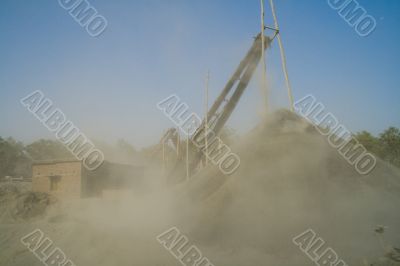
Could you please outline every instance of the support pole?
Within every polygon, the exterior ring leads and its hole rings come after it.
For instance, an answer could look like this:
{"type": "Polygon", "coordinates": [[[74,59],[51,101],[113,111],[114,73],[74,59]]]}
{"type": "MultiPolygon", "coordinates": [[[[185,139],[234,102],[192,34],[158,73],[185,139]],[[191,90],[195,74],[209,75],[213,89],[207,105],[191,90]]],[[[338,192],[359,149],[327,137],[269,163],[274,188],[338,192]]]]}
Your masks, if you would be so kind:
{"type": "MultiPolygon", "coordinates": [[[[205,88],[205,102],[204,111],[205,119],[204,117],[205,123],[205,128],[204,126],[205,134],[205,150],[206,156],[208,153],[208,115],[208,98],[209,80],[210,74],[209,69],[207,72],[205,88]]],[[[208,158],[209,157],[205,156],[205,166],[209,165],[208,164],[208,158]]]]}
{"type": "Polygon", "coordinates": [[[273,1],[274,0],[269,0],[274,21],[274,26],[277,31],[278,31],[277,37],[280,50],[281,59],[282,63],[282,67],[284,74],[287,91],[289,99],[290,109],[292,112],[294,111],[293,100],[291,85],[289,80],[287,68],[286,63],[286,59],[281,39],[280,34],[279,28],[275,11],[275,7],[273,1]]]}
{"type": "Polygon", "coordinates": [[[165,176],[166,172],[165,157],[165,133],[164,136],[162,140],[162,165],[163,173],[165,176]]]}
{"type": "Polygon", "coordinates": [[[177,158],[179,159],[179,155],[180,143],[180,138],[179,131],[177,131],[177,152],[176,150],[177,154],[177,158]]]}
{"type": "Polygon", "coordinates": [[[261,86],[262,102],[262,113],[265,114],[268,110],[268,91],[266,79],[266,69],[265,52],[264,54],[265,48],[265,43],[264,28],[265,30],[264,19],[265,15],[264,8],[264,0],[260,0],[261,2],[261,49],[262,69],[262,82],[261,86]]]}
{"type": "Polygon", "coordinates": [[[189,132],[187,132],[186,145],[186,178],[188,181],[190,176],[189,169],[189,143],[190,139],[189,136],[189,132]]]}

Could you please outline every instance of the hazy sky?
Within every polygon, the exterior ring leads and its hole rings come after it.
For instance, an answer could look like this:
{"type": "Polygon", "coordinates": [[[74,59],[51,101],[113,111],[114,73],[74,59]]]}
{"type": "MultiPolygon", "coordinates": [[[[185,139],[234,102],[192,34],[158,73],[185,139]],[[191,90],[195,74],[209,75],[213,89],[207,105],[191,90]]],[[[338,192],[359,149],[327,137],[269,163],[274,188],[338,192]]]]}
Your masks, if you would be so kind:
{"type": "MultiPolygon", "coordinates": [[[[25,142],[54,136],[20,104],[19,100],[34,90],[42,90],[66,116],[88,136],[112,142],[118,138],[123,138],[140,147],[157,142],[165,129],[174,125],[156,107],[156,103],[173,93],[179,95],[195,113],[202,113],[204,80],[208,68],[211,72],[210,89],[210,101],[214,100],[250,46],[260,27],[259,0],[218,1],[214,0],[199,1],[105,0],[90,0],[90,3],[109,21],[106,31],[98,37],[92,37],[54,0],[1,0],[0,8],[0,137],[12,136],[25,142]]],[[[400,0],[359,0],[360,4],[377,20],[377,28],[369,37],[361,37],[323,0],[275,0],[294,95],[297,100],[310,92],[351,131],[367,130],[376,134],[389,126],[400,126],[399,54],[400,40],[400,0]]],[[[260,110],[259,73],[253,79],[228,124],[240,132],[245,132],[258,123],[260,110]]],[[[266,55],[268,76],[272,93],[271,97],[274,107],[286,107],[287,101],[276,41],[266,55]]],[[[268,4],[266,9],[267,25],[272,23],[268,4]]]]}

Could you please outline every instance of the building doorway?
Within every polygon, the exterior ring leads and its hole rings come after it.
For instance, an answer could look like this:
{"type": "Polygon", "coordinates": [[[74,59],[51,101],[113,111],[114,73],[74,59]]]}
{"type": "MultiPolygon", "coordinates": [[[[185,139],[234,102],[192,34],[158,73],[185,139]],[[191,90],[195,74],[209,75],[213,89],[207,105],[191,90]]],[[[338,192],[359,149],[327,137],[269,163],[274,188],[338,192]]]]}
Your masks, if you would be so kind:
{"type": "Polygon", "coordinates": [[[57,175],[53,175],[55,176],[49,176],[50,182],[50,191],[58,191],[60,187],[61,176],[57,175]]]}

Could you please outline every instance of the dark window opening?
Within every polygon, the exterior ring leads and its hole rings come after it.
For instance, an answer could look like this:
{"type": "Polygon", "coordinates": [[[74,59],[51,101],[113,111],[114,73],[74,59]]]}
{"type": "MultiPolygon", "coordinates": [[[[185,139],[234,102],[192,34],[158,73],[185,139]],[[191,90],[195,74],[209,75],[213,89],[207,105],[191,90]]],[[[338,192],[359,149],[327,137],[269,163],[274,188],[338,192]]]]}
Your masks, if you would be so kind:
{"type": "Polygon", "coordinates": [[[55,191],[59,190],[59,184],[61,180],[61,176],[49,176],[50,182],[50,191],[55,191]]]}

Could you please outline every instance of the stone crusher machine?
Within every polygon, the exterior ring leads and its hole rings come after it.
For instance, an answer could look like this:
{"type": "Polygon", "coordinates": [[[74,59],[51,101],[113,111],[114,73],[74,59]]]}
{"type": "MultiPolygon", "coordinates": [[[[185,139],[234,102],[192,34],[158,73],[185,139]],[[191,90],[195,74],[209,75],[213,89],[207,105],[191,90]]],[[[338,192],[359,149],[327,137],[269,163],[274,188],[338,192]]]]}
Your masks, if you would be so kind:
{"type": "MultiPolygon", "coordinates": [[[[189,168],[190,176],[193,177],[197,172],[198,167],[201,161],[205,159],[205,155],[204,148],[199,148],[192,142],[198,138],[207,138],[208,143],[211,143],[212,139],[218,136],[235,108],[255,71],[258,64],[262,56],[262,48],[267,49],[278,32],[276,29],[273,37],[264,36],[263,39],[261,33],[256,36],[251,47],[227,83],[224,88],[207,113],[207,118],[204,118],[200,125],[190,139],[189,144],[189,168]],[[206,121],[207,121],[207,134],[205,134],[206,121]],[[264,45],[262,45],[262,40],[264,40],[264,45]],[[209,132],[213,132],[213,134],[209,134],[209,132]]],[[[180,183],[186,179],[186,165],[185,156],[181,156],[167,177],[167,182],[173,184],[180,183]]],[[[178,135],[177,131],[174,132],[178,135]]],[[[176,137],[171,138],[176,139],[176,137]]]]}

